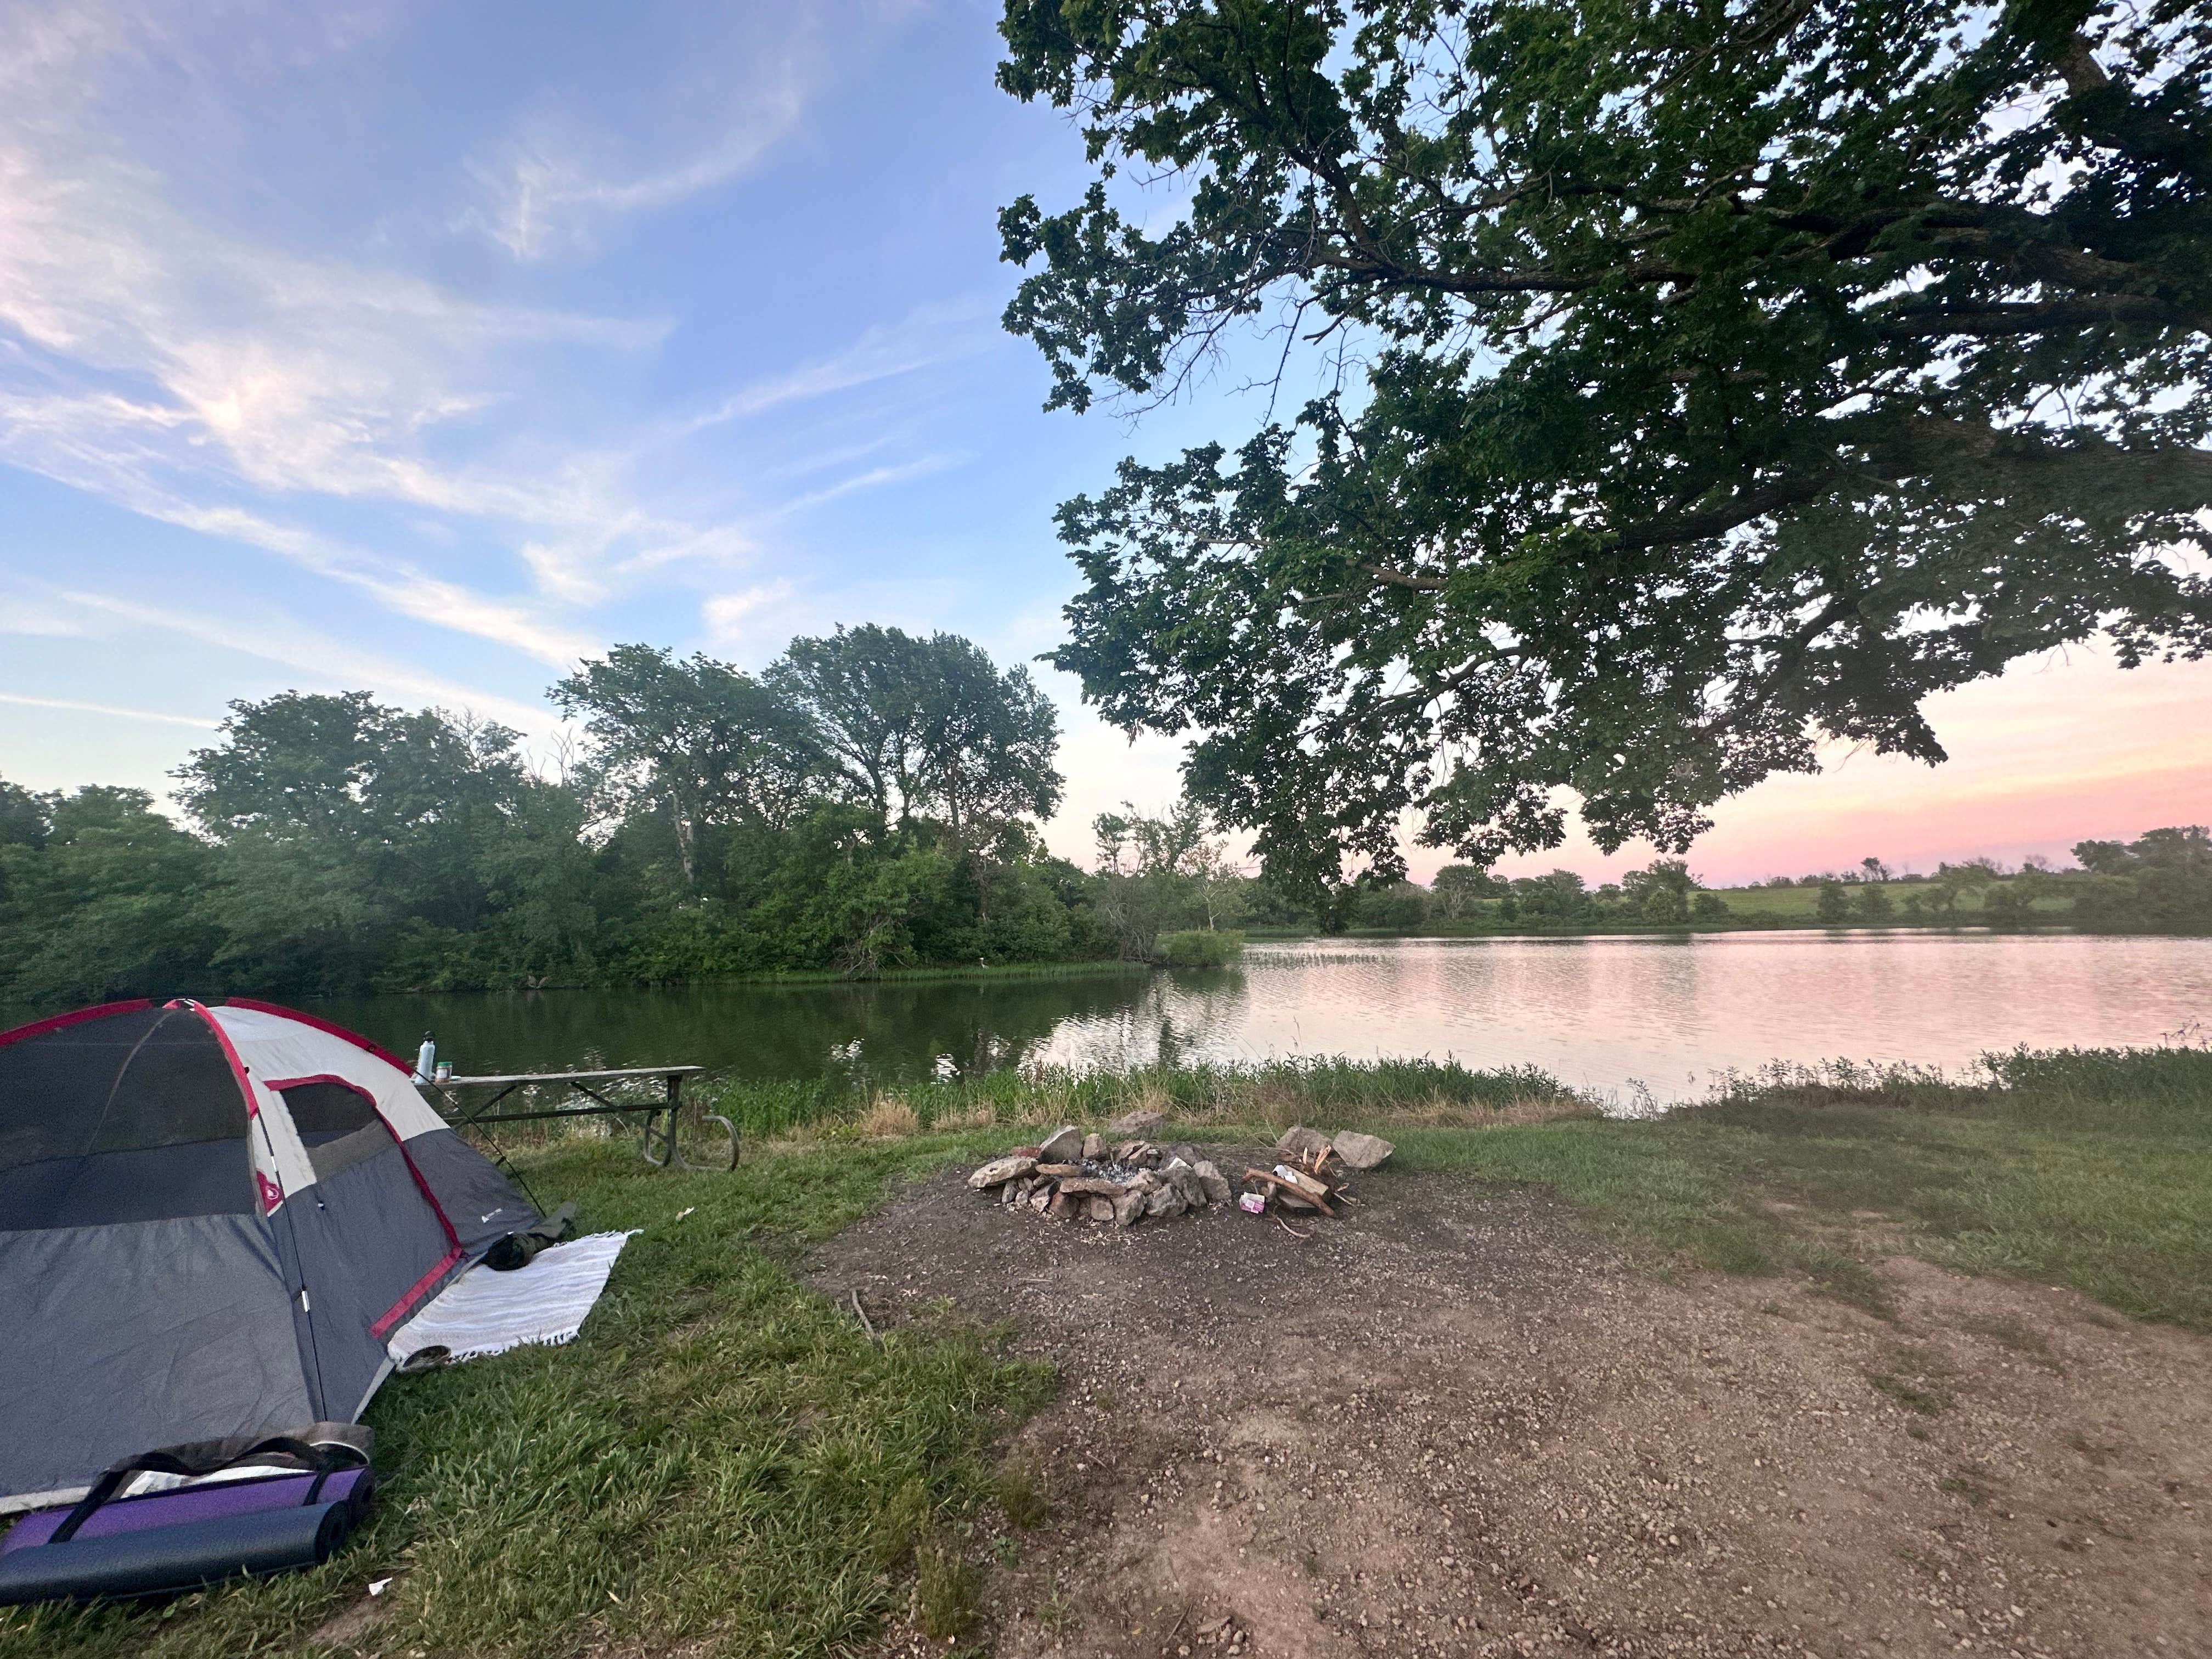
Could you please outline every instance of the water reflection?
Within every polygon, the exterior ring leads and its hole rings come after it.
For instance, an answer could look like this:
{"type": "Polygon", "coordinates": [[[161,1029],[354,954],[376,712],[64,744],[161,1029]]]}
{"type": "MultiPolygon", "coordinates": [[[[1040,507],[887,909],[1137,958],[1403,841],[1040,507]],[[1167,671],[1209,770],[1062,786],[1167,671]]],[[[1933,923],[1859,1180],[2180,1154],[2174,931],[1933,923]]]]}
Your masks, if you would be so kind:
{"type": "Polygon", "coordinates": [[[1645,1085],[1662,1100],[1696,1095],[1722,1070],[1838,1058],[1964,1067],[1983,1052],[2014,1046],[2145,1044],[2212,1015],[2212,939],[1834,932],[1599,939],[1369,941],[1255,945],[1238,969],[1192,973],[854,985],[763,986],[354,999],[319,1005],[330,1015],[409,1054],[426,1028],[436,1030],[441,1054],[474,1072],[695,1060],[753,1079],[842,1074],[890,1081],[1042,1061],[1084,1067],[1304,1055],[1453,1057],[1472,1066],[1540,1065],[1576,1085],[1619,1095],[1645,1085]]]}
{"type": "Polygon", "coordinates": [[[889,1081],[1019,1066],[1036,1056],[1066,1021],[1106,1019],[1147,988],[1150,976],[1140,974],[1052,978],[801,985],[719,985],[660,989],[580,990],[346,998],[318,1002],[317,1011],[410,1055],[425,1030],[435,1032],[441,1055],[471,1073],[616,1066],[680,1061],[704,1064],[747,1079],[805,1078],[838,1073],[889,1081]]]}

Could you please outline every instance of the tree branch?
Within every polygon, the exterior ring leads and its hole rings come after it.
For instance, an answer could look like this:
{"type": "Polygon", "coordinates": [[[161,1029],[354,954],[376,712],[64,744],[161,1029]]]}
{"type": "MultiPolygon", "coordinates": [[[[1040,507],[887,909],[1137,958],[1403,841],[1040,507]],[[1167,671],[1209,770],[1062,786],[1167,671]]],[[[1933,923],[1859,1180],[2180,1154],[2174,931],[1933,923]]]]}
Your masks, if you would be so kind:
{"type": "Polygon", "coordinates": [[[1903,310],[1882,322],[1879,331],[1884,338],[1896,340],[1947,335],[1996,337],[2123,325],[2187,327],[2212,333],[2212,319],[2196,317],[2161,300],[2141,295],[2108,295],[2041,302],[1996,302],[1981,305],[1942,305],[1903,310]]]}
{"type": "Polygon", "coordinates": [[[1900,422],[1901,439],[1882,457],[1907,472],[1968,469],[1989,475],[1978,488],[1984,495],[2004,495],[2027,484],[2062,497],[2069,489],[2108,496],[2119,490],[2132,496],[2131,511],[2142,513],[2185,513],[2212,507],[2212,452],[2184,445],[2130,449],[2075,428],[2064,444],[2048,441],[2033,434],[1929,416],[1908,417],[1900,422]]]}
{"type": "Polygon", "coordinates": [[[2161,166],[2203,187],[2212,187],[2212,146],[2202,137],[2142,107],[2126,84],[2115,82],[2094,59],[2092,41],[2079,31],[2070,37],[2053,64],[2069,91],[2058,112],[2078,115],[2083,130],[2133,159],[2161,166]]]}

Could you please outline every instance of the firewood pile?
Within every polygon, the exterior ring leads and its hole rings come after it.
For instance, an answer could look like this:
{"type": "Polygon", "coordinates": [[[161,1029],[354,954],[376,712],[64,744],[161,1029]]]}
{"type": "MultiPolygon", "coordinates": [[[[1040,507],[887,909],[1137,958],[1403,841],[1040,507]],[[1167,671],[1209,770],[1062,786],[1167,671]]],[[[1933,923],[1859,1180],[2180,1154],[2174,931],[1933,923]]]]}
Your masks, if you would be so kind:
{"type": "Polygon", "coordinates": [[[1374,1168],[1392,1154],[1391,1144],[1376,1137],[1346,1131],[1333,1136],[1300,1127],[1285,1133],[1268,1163],[1245,1167],[1239,1193],[1217,1164],[1188,1145],[1162,1144],[1146,1137],[1161,1125],[1158,1114],[1141,1113],[1115,1121],[1103,1134],[1066,1126],[1036,1145],[1019,1146],[975,1170],[968,1179],[971,1190],[994,1194],[1007,1210],[1127,1227],[1146,1218],[1166,1219],[1235,1206],[1255,1217],[1287,1212],[1336,1218],[1358,1202],[1348,1189],[1352,1172],[1374,1168]]]}

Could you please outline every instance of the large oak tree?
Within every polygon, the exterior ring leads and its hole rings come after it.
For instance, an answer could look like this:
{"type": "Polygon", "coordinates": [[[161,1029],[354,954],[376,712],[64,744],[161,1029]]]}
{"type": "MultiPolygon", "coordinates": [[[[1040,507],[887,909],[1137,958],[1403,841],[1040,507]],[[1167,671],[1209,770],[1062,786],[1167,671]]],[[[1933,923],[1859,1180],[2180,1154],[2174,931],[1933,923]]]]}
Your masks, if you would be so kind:
{"type": "Polygon", "coordinates": [[[1066,503],[1060,524],[1085,578],[1059,659],[1122,726],[1195,733],[1189,784],[1224,821],[1251,827],[1276,874],[1327,888],[1352,859],[1393,874],[1402,820],[1475,861],[1558,842],[1569,789],[1599,842],[1686,847],[1715,801],[1777,771],[1812,769],[1823,736],[1940,761],[1923,702],[2027,655],[2101,635],[2124,661],[2201,651],[2212,635],[2212,595],[2201,574],[2212,481],[2206,350],[2212,339],[2212,21],[2201,4],[2038,0],[1997,9],[1945,0],[1007,0],[1001,85],[1077,112],[1097,177],[1076,204],[1050,214],[1026,196],[1001,215],[1006,257],[1031,268],[1006,316],[1050,361],[1056,406],[1170,396],[1232,335],[1258,330],[1341,367],[1294,416],[1158,466],[1124,463],[1110,489],[1066,503]],[[1170,180],[1176,212],[1131,209],[1135,176],[1170,180]]]}

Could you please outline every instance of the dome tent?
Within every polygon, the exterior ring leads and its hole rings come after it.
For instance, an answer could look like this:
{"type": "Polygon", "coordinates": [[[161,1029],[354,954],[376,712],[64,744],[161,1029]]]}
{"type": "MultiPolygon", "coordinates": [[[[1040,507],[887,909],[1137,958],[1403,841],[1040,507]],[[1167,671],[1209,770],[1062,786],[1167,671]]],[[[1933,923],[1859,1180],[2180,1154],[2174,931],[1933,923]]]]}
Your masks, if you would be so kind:
{"type": "Polygon", "coordinates": [[[72,1498],[111,1462],[151,1448],[357,1419],[390,1368],[386,1341],[460,1271],[504,1236],[535,1225],[539,1217],[499,1170],[459,1137],[416,1091],[406,1065],[362,1037],[296,1011],[240,1000],[222,1003],[118,1001],[0,1033],[0,1329],[9,1333],[9,1363],[0,1365],[0,1510],[72,1498]]]}

